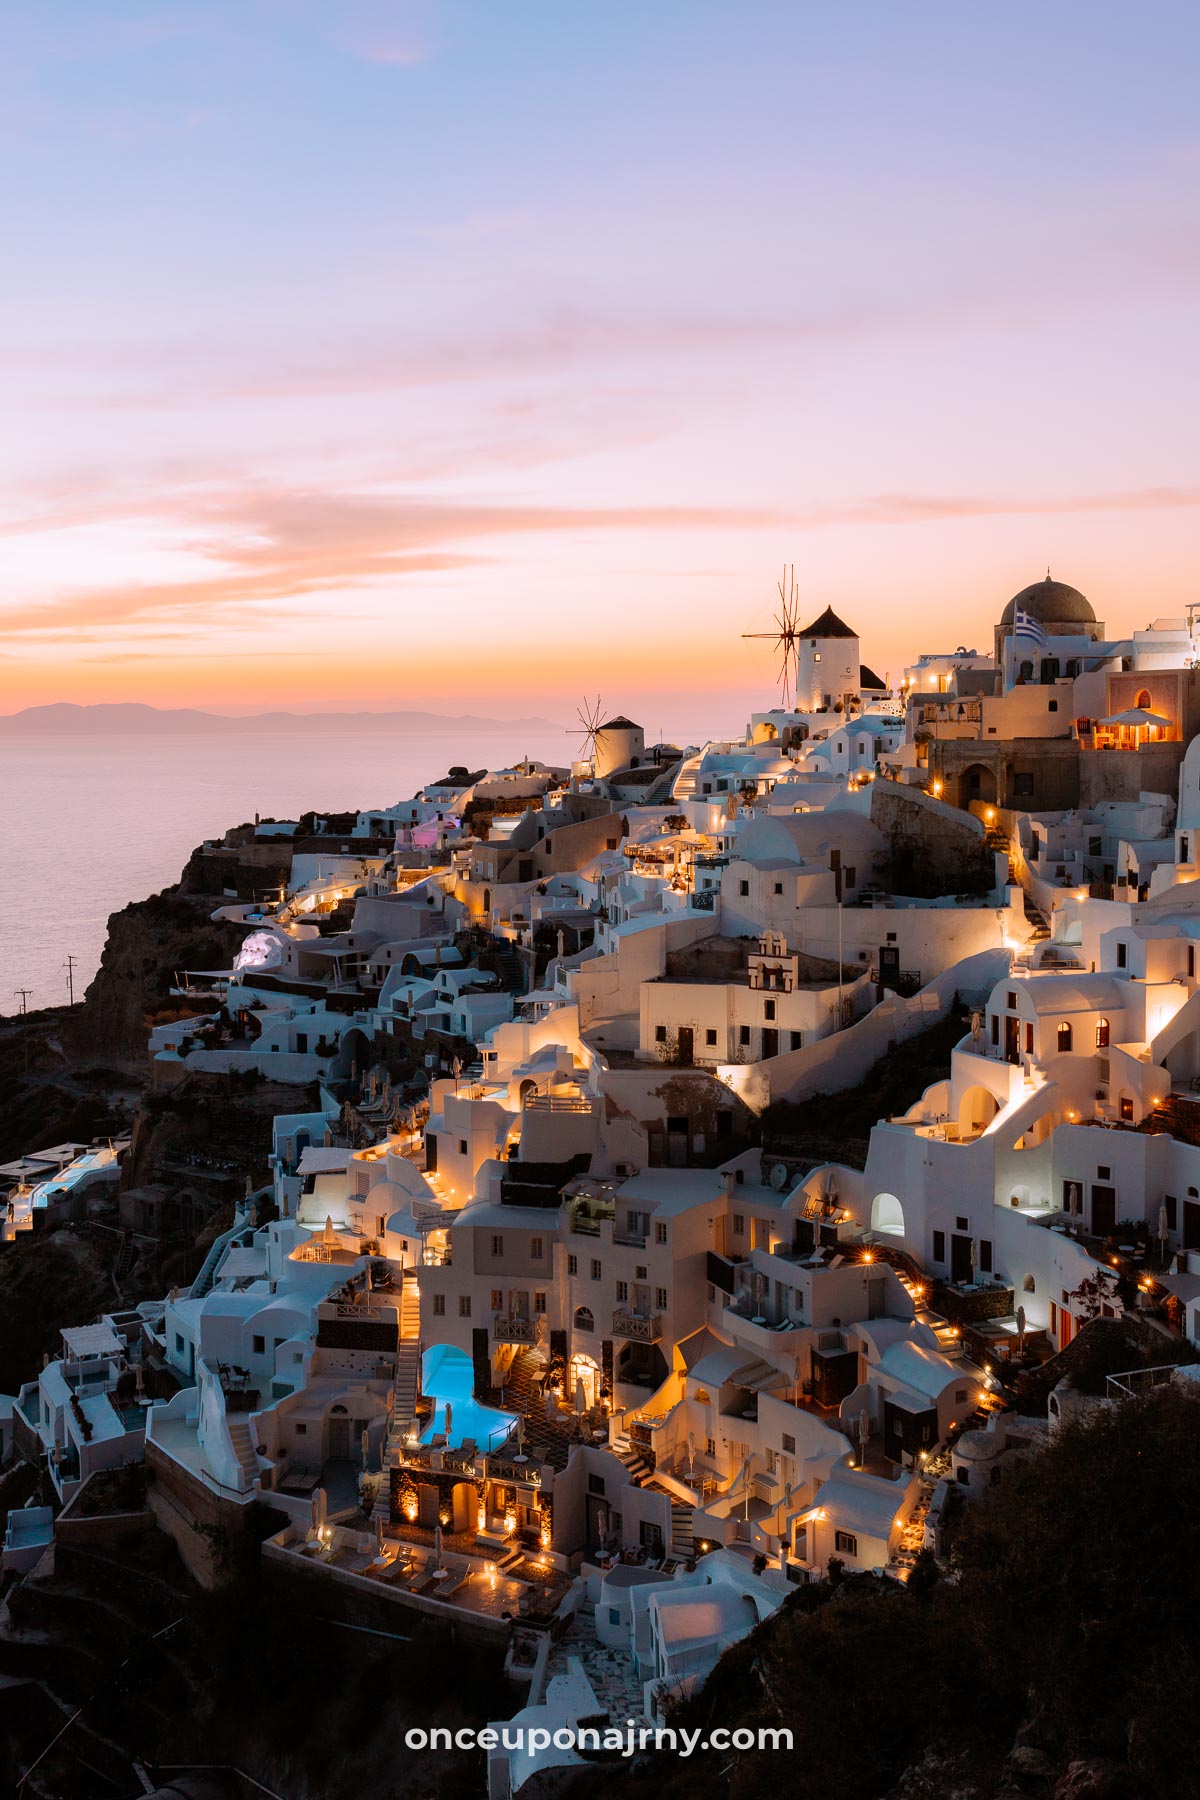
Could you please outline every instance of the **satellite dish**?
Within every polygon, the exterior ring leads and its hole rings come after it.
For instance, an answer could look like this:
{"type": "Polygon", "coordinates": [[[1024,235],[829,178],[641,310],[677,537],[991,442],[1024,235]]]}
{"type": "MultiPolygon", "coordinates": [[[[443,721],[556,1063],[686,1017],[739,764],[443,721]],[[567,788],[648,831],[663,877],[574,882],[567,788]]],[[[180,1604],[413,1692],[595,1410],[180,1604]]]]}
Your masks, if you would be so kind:
{"type": "Polygon", "coordinates": [[[786,1185],[789,1177],[786,1165],[777,1162],[771,1170],[769,1180],[772,1189],[781,1192],[786,1185]]]}

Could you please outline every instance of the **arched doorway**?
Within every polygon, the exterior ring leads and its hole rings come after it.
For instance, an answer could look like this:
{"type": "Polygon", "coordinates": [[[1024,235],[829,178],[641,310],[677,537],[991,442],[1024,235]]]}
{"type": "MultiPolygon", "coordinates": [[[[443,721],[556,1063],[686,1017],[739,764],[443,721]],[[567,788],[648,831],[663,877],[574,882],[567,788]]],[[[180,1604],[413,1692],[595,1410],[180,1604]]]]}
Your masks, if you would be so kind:
{"type": "Polygon", "coordinates": [[[987,1089],[977,1084],[968,1089],[961,1100],[958,1111],[959,1136],[964,1139],[976,1137],[985,1131],[999,1110],[997,1099],[987,1089]]]}
{"type": "Polygon", "coordinates": [[[905,1224],[903,1210],[900,1200],[894,1195],[885,1192],[876,1195],[872,1203],[871,1214],[871,1229],[875,1232],[903,1237],[905,1232],[905,1224]]]}
{"type": "Polygon", "coordinates": [[[969,806],[971,802],[976,801],[986,805],[994,805],[997,797],[997,783],[994,771],[982,763],[977,762],[969,765],[963,770],[960,780],[960,786],[964,805],[969,806]]]}
{"type": "Polygon", "coordinates": [[[601,1371],[594,1358],[583,1353],[574,1353],[570,1360],[567,1390],[563,1398],[570,1407],[576,1408],[579,1388],[583,1390],[584,1410],[588,1410],[600,1401],[601,1371]]]}

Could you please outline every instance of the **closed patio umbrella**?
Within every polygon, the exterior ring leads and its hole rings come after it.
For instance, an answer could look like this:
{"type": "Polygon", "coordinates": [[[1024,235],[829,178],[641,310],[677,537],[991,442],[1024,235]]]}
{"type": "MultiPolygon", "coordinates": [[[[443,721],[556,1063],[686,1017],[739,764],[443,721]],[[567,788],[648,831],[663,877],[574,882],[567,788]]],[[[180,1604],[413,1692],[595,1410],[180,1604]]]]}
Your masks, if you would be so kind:
{"type": "Polygon", "coordinates": [[[448,1399],[445,1405],[444,1429],[448,1440],[450,1435],[452,1419],[452,1404],[448,1399]]]}

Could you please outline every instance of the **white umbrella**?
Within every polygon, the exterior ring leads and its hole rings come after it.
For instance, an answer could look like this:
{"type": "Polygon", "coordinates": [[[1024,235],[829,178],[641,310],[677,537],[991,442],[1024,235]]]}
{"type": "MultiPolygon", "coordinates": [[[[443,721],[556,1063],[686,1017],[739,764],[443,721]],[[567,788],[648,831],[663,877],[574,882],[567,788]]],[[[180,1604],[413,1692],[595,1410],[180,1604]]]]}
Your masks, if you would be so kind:
{"type": "Polygon", "coordinates": [[[1158,1236],[1165,1252],[1165,1247],[1169,1232],[1169,1224],[1167,1210],[1165,1203],[1160,1203],[1158,1218],[1158,1236]]]}
{"type": "Polygon", "coordinates": [[[1023,1356],[1027,1321],[1025,1308],[1021,1305],[1017,1307],[1016,1318],[1019,1351],[1023,1356]]]}
{"type": "Polygon", "coordinates": [[[1135,707],[1107,717],[1099,721],[1105,725],[1110,725],[1134,727],[1161,726],[1170,726],[1172,721],[1168,718],[1141,707],[1135,707]]]}
{"type": "Polygon", "coordinates": [[[441,1572],[443,1565],[443,1534],[440,1522],[435,1526],[434,1539],[434,1558],[435,1572],[441,1572]]]}
{"type": "Polygon", "coordinates": [[[586,1393],[583,1379],[581,1375],[577,1380],[575,1392],[575,1406],[577,1414],[583,1414],[586,1410],[586,1393]]]}
{"type": "Polygon", "coordinates": [[[327,1500],[326,1492],[323,1487],[317,1486],[313,1491],[311,1499],[313,1530],[319,1535],[325,1524],[327,1500]]]}

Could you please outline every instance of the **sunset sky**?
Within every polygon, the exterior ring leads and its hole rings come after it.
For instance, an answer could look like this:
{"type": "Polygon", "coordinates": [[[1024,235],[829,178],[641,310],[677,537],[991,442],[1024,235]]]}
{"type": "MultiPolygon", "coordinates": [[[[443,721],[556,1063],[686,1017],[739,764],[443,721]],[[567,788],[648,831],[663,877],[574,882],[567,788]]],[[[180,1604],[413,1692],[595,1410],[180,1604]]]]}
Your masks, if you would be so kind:
{"type": "Polygon", "coordinates": [[[865,658],[882,673],[927,650],[986,644],[1001,605],[1049,565],[1123,630],[1197,600],[1200,138],[1195,80],[1200,33],[1194,6],[870,4],[429,0],[4,1],[0,81],[4,248],[0,712],[50,700],[136,700],[243,710],[406,706],[556,715],[597,687],[615,709],[679,708],[711,694],[769,704],[773,661],[738,633],[764,627],[785,560],[814,614],[830,602],[861,631],[865,658]]]}

